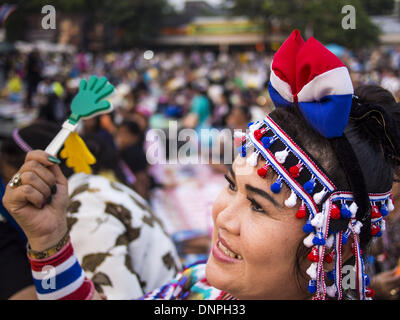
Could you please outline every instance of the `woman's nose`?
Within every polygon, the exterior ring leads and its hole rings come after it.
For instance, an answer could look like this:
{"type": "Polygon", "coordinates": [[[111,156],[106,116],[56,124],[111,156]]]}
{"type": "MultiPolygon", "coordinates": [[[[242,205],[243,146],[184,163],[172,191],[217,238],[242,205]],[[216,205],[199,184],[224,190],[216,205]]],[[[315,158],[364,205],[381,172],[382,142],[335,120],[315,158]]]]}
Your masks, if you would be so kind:
{"type": "Polygon", "coordinates": [[[216,220],[216,227],[225,230],[231,234],[236,235],[240,235],[240,221],[241,217],[240,200],[235,199],[235,200],[228,202],[224,208],[219,212],[217,213],[216,220]]]}

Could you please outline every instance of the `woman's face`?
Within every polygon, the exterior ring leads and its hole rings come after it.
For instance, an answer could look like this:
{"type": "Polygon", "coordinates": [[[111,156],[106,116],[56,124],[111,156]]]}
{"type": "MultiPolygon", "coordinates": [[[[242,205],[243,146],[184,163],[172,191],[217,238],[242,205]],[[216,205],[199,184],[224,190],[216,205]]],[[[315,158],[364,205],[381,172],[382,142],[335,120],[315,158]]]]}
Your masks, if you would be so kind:
{"type": "MultiPolygon", "coordinates": [[[[211,285],[227,292],[240,299],[302,299],[307,298],[298,286],[295,270],[296,253],[299,244],[305,236],[302,230],[305,221],[296,218],[295,214],[300,206],[299,200],[295,208],[289,208],[284,205],[284,201],[289,197],[290,191],[284,186],[279,194],[275,194],[270,190],[270,186],[275,180],[277,176],[269,171],[265,179],[258,176],[257,169],[263,166],[264,162],[259,159],[257,167],[252,167],[246,164],[246,159],[238,156],[233,164],[232,169],[226,176],[228,183],[217,199],[213,207],[213,218],[214,228],[212,240],[212,251],[209,258],[206,271],[208,280],[211,285]]],[[[302,271],[306,269],[307,259],[302,267],[302,271]]]]}

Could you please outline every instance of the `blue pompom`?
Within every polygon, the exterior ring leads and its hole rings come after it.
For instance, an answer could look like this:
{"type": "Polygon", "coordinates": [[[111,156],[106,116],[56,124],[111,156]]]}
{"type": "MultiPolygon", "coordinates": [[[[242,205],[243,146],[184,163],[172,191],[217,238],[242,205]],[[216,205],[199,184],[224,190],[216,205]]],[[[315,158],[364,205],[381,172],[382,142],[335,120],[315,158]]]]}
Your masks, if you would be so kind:
{"type": "Polygon", "coordinates": [[[305,183],[303,187],[306,192],[310,194],[314,191],[314,187],[315,183],[313,179],[309,180],[309,181],[305,183]]]}
{"type": "Polygon", "coordinates": [[[275,193],[276,194],[280,192],[282,187],[282,181],[279,179],[271,185],[271,191],[275,193]]]}
{"type": "Polygon", "coordinates": [[[386,204],[383,204],[381,207],[380,212],[383,217],[387,216],[389,212],[388,208],[386,204]]]}
{"type": "Polygon", "coordinates": [[[377,237],[381,237],[382,235],[382,231],[380,231],[374,236],[377,237]]]}
{"type": "Polygon", "coordinates": [[[347,219],[351,218],[352,214],[347,205],[345,204],[343,204],[341,208],[341,212],[340,210],[341,216],[342,218],[347,219]]]}
{"type": "Polygon", "coordinates": [[[274,142],[274,138],[272,137],[264,137],[261,139],[262,145],[263,143],[264,148],[268,149],[272,144],[274,142]]]}
{"type": "Polygon", "coordinates": [[[308,284],[308,290],[311,294],[315,294],[317,290],[317,285],[316,280],[310,280],[308,284]]]}
{"type": "Polygon", "coordinates": [[[240,153],[241,157],[246,157],[247,152],[246,151],[246,146],[244,145],[238,148],[238,152],[240,153]]]}
{"type": "Polygon", "coordinates": [[[333,280],[334,280],[335,276],[335,269],[332,270],[326,273],[328,279],[333,280]]]}
{"type": "Polygon", "coordinates": [[[313,239],[313,244],[316,245],[325,245],[325,240],[322,238],[318,236],[315,236],[313,239]]]}
{"type": "Polygon", "coordinates": [[[370,279],[368,275],[366,274],[364,274],[364,280],[365,286],[369,286],[370,282],[370,279]]]}
{"type": "Polygon", "coordinates": [[[347,233],[342,234],[342,243],[343,245],[347,243],[349,237],[349,233],[345,232],[347,233]]]}
{"type": "Polygon", "coordinates": [[[312,226],[310,221],[306,221],[308,222],[303,226],[303,230],[306,234],[307,233],[315,232],[315,227],[312,226]]]}

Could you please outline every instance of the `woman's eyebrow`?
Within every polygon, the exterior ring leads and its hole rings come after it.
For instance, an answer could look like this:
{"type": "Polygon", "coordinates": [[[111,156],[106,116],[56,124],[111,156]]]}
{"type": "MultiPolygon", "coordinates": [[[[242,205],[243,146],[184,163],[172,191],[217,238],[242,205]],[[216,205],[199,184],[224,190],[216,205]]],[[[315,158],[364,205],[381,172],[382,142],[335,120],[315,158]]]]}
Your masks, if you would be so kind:
{"type": "Polygon", "coordinates": [[[246,184],[245,187],[249,192],[253,192],[265,198],[274,204],[276,207],[281,209],[282,207],[272,196],[263,190],[256,188],[250,185],[246,184]]]}
{"type": "Polygon", "coordinates": [[[229,173],[230,173],[232,178],[234,179],[232,180],[236,180],[235,174],[232,168],[232,166],[230,166],[229,169],[229,173]]]}

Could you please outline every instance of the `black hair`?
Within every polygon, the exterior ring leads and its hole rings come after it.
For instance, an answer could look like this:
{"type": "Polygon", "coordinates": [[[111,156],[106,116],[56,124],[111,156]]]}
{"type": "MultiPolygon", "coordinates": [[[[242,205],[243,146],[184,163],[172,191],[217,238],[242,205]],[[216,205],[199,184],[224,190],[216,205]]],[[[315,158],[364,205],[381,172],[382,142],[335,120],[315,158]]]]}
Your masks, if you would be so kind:
{"type": "Polygon", "coordinates": [[[131,120],[125,120],[127,121],[123,121],[118,127],[120,128],[124,127],[125,128],[133,135],[135,135],[139,137],[139,144],[142,145],[143,145],[144,141],[144,134],[139,125],[139,124],[131,120]]]}
{"type": "Polygon", "coordinates": [[[91,166],[93,174],[97,174],[104,170],[108,170],[112,171],[117,179],[122,183],[126,183],[126,178],[119,164],[120,159],[116,150],[105,140],[99,135],[95,133],[89,133],[82,136],[82,138],[89,149],[96,159],[96,163],[91,166]]]}
{"type": "MultiPolygon", "coordinates": [[[[400,130],[400,104],[396,102],[395,98],[388,90],[376,85],[360,85],[355,91],[358,101],[363,105],[378,106],[386,111],[389,115],[391,119],[387,120],[392,122],[390,132],[382,132],[382,134],[376,136],[378,138],[383,135],[389,134],[394,135],[400,134],[393,131],[400,130]]],[[[395,176],[394,181],[399,183],[400,173],[400,148],[398,145],[393,147],[383,143],[383,148],[386,148],[385,154],[389,161],[395,163],[394,172],[395,176]]],[[[381,130],[381,128],[376,126],[376,122],[372,122],[364,122],[363,130],[370,130],[373,136],[375,130],[381,130]]],[[[379,141],[375,143],[375,148],[379,147],[379,141]]],[[[396,144],[396,139],[391,143],[396,144]]]]}

